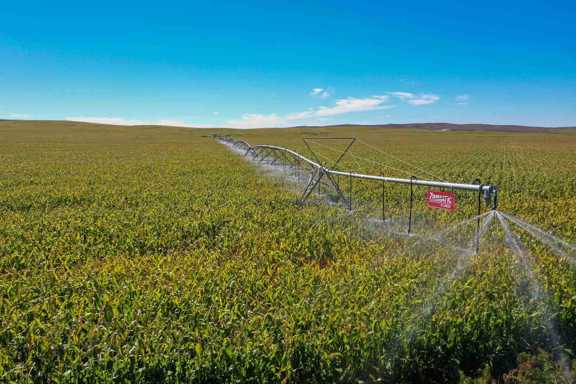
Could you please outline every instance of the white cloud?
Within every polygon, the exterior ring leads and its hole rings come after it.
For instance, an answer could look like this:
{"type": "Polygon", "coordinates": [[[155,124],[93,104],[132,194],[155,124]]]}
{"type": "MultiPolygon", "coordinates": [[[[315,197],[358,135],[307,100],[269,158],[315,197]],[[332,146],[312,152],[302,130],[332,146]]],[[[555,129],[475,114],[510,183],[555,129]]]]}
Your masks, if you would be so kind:
{"type": "Polygon", "coordinates": [[[64,120],[71,121],[93,123],[99,124],[120,125],[134,126],[135,125],[160,125],[165,126],[186,127],[209,128],[210,126],[203,124],[191,124],[181,120],[163,119],[155,121],[149,121],[129,119],[113,117],[93,117],[79,116],[77,117],[65,117],[64,120]]]}
{"type": "Polygon", "coordinates": [[[330,107],[319,107],[315,112],[315,116],[331,116],[349,113],[367,111],[388,108],[392,106],[383,106],[389,100],[389,96],[373,96],[373,97],[361,99],[349,97],[349,98],[337,100],[334,106],[330,107]]]}
{"type": "Polygon", "coordinates": [[[28,114],[15,113],[5,112],[0,111],[0,119],[6,119],[10,120],[12,119],[16,120],[25,119],[30,119],[32,116],[28,114]]]}
{"type": "Polygon", "coordinates": [[[77,117],[66,117],[65,120],[70,121],[83,122],[100,124],[121,125],[142,125],[146,123],[139,120],[133,120],[121,118],[109,117],[97,117],[79,116],[77,117]]]}
{"type": "Polygon", "coordinates": [[[160,120],[146,123],[149,125],[161,125],[166,126],[185,127],[196,127],[196,125],[192,124],[190,124],[181,120],[172,120],[168,119],[170,120],[160,120]]]}
{"type": "Polygon", "coordinates": [[[395,96],[396,97],[403,101],[408,100],[414,98],[414,94],[413,93],[405,92],[389,92],[389,95],[395,96]]]}
{"type": "Polygon", "coordinates": [[[284,126],[287,121],[280,117],[275,114],[245,114],[239,119],[231,120],[227,122],[228,126],[236,128],[258,128],[271,127],[284,126]]]}
{"type": "Polygon", "coordinates": [[[416,106],[432,104],[438,101],[440,98],[439,96],[431,94],[423,94],[416,97],[407,101],[408,103],[416,106]]]}
{"type": "Polygon", "coordinates": [[[325,99],[331,96],[331,92],[324,88],[314,88],[310,91],[309,95],[314,97],[318,97],[322,99],[325,99]]]}
{"type": "Polygon", "coordinates": [[[231,120],[227,122],[228,126],[236,128],[253,128],[289,126],[295,123],[317,122],[328,117],[355,112],[361,112],[394,108],[388,104],[390,97],[386,95],[383,96],[374,96],[367,98],[349,98],[337,100],[333,106],[322,106],[304,111],[292,113],[282,116],[275,114],[245,114],[239,119],[231,120]]]}
{"type": "Polygon", "coordinates": [[[466,94],[462,94],[464,95],[459,95],[455,97],[456,104],[461,105],[467,105],[470,99],[470,96],[466,94]]]}
{"type": "Polygon", "coordinates": [[[440,98],[439,96],[432,94],[415,94],[408,92],[389,92],[389,96],[390,95],[399,99],[407,103],[412,105],[417,106],[432,104],[438,101],[440,98]]]}

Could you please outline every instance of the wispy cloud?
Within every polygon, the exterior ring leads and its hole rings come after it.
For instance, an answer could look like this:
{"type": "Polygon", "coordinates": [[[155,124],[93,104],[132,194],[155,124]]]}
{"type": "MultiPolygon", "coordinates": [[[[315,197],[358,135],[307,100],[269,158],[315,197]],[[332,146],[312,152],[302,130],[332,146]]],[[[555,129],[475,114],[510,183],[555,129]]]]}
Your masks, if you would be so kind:
{"type": "Polygon", "coordinates": [[[13,119],[15,120],[28,119],[32,118],[32,116],[28,114],[15,113],[5,112],[0,111],[0,119],[6,119],[10,120],[13,119]]]}
{"type": "Polygon", "coordinates": [[[389,96],[373,96],[369,98],[353,98],[351,97],[344,99],[337,100],[334,106],[330,107],[319,107],[315,112],[317,116],[331,116],[355,112],[369,111],[373,110],[390,108],[391,106],[387,106],[383,105],[389,100],[389,96]]]}
{"type": "Polygon", "coordinates": [[[245,114],[239,119],[229,120],[226,124],[226,126],[237,128],[253,128],[276,127],[281,127],[287,125],[288,121],[282,118],[275,114],[245,114]]]}
{"type": "Polygon", "coordinates": [[[209,128],[210,126],[203,124],[191,124],[180,120],[164,119],[153,121],[138,120],[113,117],[100,117],[79,116],[75,117],[65,117],[65,120],[70,121],[93,123],[99,124],[120,125],[134,126],[135,125],[160,125],[164,126],[187,127],[209,128]]]}
{"type": "Polygon", "coordinates": [[[466,94],[462,94],[455,97],[456,104],[459,105],[468,105],[468,104],[470,100],[470,96],[466,94]]]}
{"type": "Polygon", "coordinates": [[[65,120],[70,121],[83,122],[100,124],[121,125],[142,125],[146,123],[144,121],[127,119],[114,117],[100,117],[78,116],[71,117],[65,117],[65,120]]]}
{"type": "Polygon", "coordinates": [[[401,100],[405,101],[411,99],[415,97],[413,93],[407,92],[401,92],[397,91],[399,92],[389,92],[389,95],[399,98],[401,100]]]}
{"type": "Polygon", "coordinates": [[[310,96],[317,97],[323,99],[325,99],[331,96],[331,92],[324,88],[313,88],[309,93],[310,96]]]}
{"type": "Polygon", "coordinates": [[[432,104],[440,100],[440,96],[433,94],[416,94],[408,92],[389,92],[388,94],[402,101],[412,105],[417,106],[432,104]]]}
{"type": "MultiPolygon", "coordinates": [[[[398,101],[416,106],[432,104],[438,101],[440,97],[433,94],[419,94],[398,91],[362,98],[352,97],[342,98],[335,101],[330,105],[324,105],[297,112],[283,114],[271,113],[267,114],[257,113],[245,113],[238,118],[229,120],[222,124],[216,125],[194,124],[179,120],[166,120],[150,121],[120,118],[116,117],[88,117],[84,116],[68,117],[65,120],[104,124],[123,125],[157,125],[187,127],[207,127],[222,126],[236,128],[251,128],[284,127],[302,124],[322,124],[332,120],[332,117],[355,113],[390,109],[395,107],[392,101],[398,101]]],[[[330,92],[323,88],[313,88],[309,94],[316,97],[325,98],[330,97],[330,92]]],[[[214,111],[213,116],[220,115],[214,111]]]]}
{"type": "Polygon", "coordinates": [[[208,125],[202,124],[194,124],[188,123],[184,121],[175,119],[174,120],[170,119],[161,120],[146,123],[149,125],[160,125],[165,126],[186,127],[209,127],[208,125]]]}
{"type": "Polygon", "coordinates": [[[292,125],[295,123],[312,123],[328,117],[357,112],[361,112],[379,110],[393,108],[393,105],[386,104],[390,98],[387,94],[382,96],[374,96],[366,98],[355,98],[351,97],[338,100],[331,106],[323,106],[280,116],[276,114],[244,114],[240,119],[230,120],[227,122],[227,126],[238,128],[282,127],[292,125]]]}

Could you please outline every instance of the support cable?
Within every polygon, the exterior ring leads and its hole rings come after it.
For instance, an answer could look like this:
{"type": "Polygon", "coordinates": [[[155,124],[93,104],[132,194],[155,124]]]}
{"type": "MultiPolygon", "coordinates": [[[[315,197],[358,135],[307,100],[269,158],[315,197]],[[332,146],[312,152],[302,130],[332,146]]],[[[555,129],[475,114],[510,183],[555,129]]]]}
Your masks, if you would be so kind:
{"type": "MultiPolygon", "coordinates": [[[[366,158],[350,153],[349,152],[349,156],[356,159],[368,162],[370,162],[377,165],[382,166],[401,173],[406,175],[413,176],[413,173],[388,165],[384,162],[368,158],[366,158]]],[[[322,144],[316,143],[316,144],[324,147],[332,151],[337,152],[339,152],[338,151],[328,146],[322,144]]],[[[353,160],[352,160],[358,168],[362,168],[358,162],[353,160]]]]}
{"type": "Polygon", "coordinates": [[[441,181],[445,181],[444,179],[409,162],[384,151],[367,143],[362,140],[358,139],[358,141],[370,148],[382,154],[390,157],[414,169],[419,171],[428,176],[432,177],[437,180],[441,181]]]}

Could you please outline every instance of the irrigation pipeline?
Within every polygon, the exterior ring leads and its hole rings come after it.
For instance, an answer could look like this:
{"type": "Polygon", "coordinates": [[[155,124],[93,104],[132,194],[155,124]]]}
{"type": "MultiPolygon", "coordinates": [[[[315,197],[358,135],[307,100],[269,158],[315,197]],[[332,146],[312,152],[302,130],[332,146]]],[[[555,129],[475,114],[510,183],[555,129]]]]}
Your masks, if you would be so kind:
{"type": "Polygon", "coordinates": [[[426,186],[440,188],[445,188],[456,190],[477,191],[484,201],[488,204],[492,201],[492,210],[496,210],[498,205],[498,190],[495,185],[477,183],[471,184],[419,179],[414,176],[408,179],[365,174],[353,172],[339,171],[325,166],[316,161],[310,159],[293,150],[279,146],[271,145],[251,145],[246,141],[233,138],[229,136],[213,136],[217,139],[238,149],[244,151],[245,156],[251,155],[254,158],[262,161],[266,159],[273,158],[279,159],[296,166],[306,165],[314,175],[311,179],[303,194],[302,199],[305,200],[324,176],[325,175],[344,200],[348,200],[343,194],[337,184],[333,180],[332,176],[342,176],[351,179],[360,179],[378,181],[386,183],[390,183],[403,184],[413,186],[426,186]]]}

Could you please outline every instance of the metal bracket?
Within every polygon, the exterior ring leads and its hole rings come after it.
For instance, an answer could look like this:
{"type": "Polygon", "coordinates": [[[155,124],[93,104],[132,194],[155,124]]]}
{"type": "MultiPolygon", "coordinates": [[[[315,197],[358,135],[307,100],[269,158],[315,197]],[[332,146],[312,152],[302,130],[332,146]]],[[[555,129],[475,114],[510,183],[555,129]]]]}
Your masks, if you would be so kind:
{"type": "Polygon", "coordinates": [[[329,182],[337,193],[340,199],[349,205],[350,203],[343,193],[334,177],[328,171],[331,169],[335,169],[336,167],[349,150],[356,140],[357,139],[354,137],[334,138],[326,137],[321,137],[317,138],[303,138],[304,143],[316,161],[321,167],[314,172],[301,197],[301,203],[303,203],[317,187],[325,175],[329,182]],[[309,141],[313,141],[314,140],[345,140],[349,141],[346,147],[334,162],[332,165],[328,166],[322,161],[320,159],[310,145],[309,141]]]}

